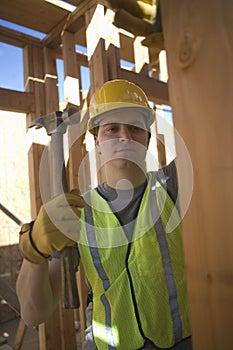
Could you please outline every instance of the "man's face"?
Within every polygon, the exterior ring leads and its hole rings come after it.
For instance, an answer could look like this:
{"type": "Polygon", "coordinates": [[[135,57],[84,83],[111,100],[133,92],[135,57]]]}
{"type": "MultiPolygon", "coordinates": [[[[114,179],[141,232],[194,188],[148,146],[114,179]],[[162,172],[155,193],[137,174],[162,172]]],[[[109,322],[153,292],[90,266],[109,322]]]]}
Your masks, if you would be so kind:
{"type": "Polygon", "coordinates": [[[144,118],[139,112],[133,111],[124,111],[122,112],[117,112],[106,117],[100,123],[98,133],[96,140],[96,145],[99,149],[101,155],[101,159],[104,164],[111,161],[112,165],[123,167],[131,164],[135,164],[141,167],[144,163],[149,141],[149,137],[144,118]]]}

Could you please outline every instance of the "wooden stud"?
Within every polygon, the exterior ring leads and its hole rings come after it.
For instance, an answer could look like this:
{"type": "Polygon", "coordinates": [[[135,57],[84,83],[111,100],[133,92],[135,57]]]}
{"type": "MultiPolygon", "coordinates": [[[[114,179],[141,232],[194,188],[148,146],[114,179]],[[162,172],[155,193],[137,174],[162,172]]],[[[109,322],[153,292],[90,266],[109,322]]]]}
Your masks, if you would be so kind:
{"type": "Polygon", "coordinates": [[[157,134],[156,141],[157,139],[157,145],[158,159],[159,167],[162,167],[166,165],[167,164],[166,157],[166,150],[164,136],[163,134],[157,134]]]}
{"type": "MultiPolygon", "coordinates": [[[[90,91],[90,96],[107,81],[109,80],[107,58],[105,47],[105,41],[103,38],[104,35],[103,30],[103,23],[105,23],[104,12],[104,7],[99,4],[92,7],[86,14],[86,25],[87,29],[86,34],[87,45],[89,65],[90,69],[90,78],[91,82],[90,91]]],[[[101,168],[98,173],[98,182],[103,182],[105,177],[102,169],[101,168]]],[[[96,159],[97,169],[99,169],[99,157],[96,153],[96,159]]]]}
{"type": "Polygon", "coordinates": [[[62,336],[60,319],[60,306],[58,306],[53,313],[47,322],[40,325],[39,326],[39,338],[40,350],[59,349],[63,350],[64,348],[62,344],[62,336]]]}
{"type": "MultiPolygon", "coordinates": [[[[183,221],[183,233],[186,261],[189,298],[194,350],[219,349],[232,349],[233,339],[232,327],[233,321],[233,256],[232,252],[233,202],[232,190],[233,168],[233,137],[232,117],[233,113],[232,93],[233,89],[233,48],[232,44],[233,30],[233,2],[213,0],[205,1],[198,0],[194,2],[181,0],[178,7],[172,0],[161,1],[162,11],[162,19],[167,53],[169,78],[169,93],[174,116],[174,123],[188,150],[192,161],[194,184],[191,201],[183,221]]],[[[177,143],[179,182],[181,189],[181,195],[180,200],[182,212],[186,210],[185,203],[187,194],[190,190],[191,177],[185,178],[187,171],[187,164],[185,160],[182,145],[177,143]]]]}
{"type": "Polygon", "coordinates": [[[149,55],[148,48],[144,46],[141,45],[141,43],[142,37],[139,37],[135,38],[133,46],[134,48],[134,52],[135,72],[137,73],[141,73],[141,75],[143,75],[148,76],[149,66],[149,55]]]}
{"type": "Polygon", "coordinates": [[[107,50],[107,56],[108,68],[109,80],[117,79],[118,77],[118,70],[120,67],[120,49],[112,44],[110,44],[107,50]]]}
{"type": "Polygon", "coordinates": [[[100,87],[108,80],[107,63],[105,51],[105,42],[103,38],[103,31],[102,26],[105,21],[104,16],[104,7],[99,4],[94,6],[90,10],[86,12],[86,39],[87,43],[88,59],[90,71],[90,78],[91,82],[90,93],[92,95],[96,89],[100,87]]]}
{"type": "Polygon", "coordinates": [[[24,336],[26,331],[27,327],[22,319],[20,319],[15,338],[13,346],[13,350],[20,350],[23,343],[24,336]]]}
{"type": "Polygon", "coordinates": [[[55,51],[45,47],[43,50],[44,58],[44,73],[45,91],[45,95],[46,113],[54,112],[55,110],[59,110],[58,88],[57,83],[58,85],[58,81],[56,65],[56,58],[55,51]]]}
{"type": "Polygon", "coordinates": [[[25,91],[34,93],[35,101],[35,114],[27,114],[27,124],[31,122],[36,116],[40,116],[45,114],[45,104],[44,81],[43,58],[43,53],[41,48],[36,47],[29,45],[25,46],[23,51],[24,57],[24,71],[25,91]]]}
{"type": "MultiPolygon", "coordinates": [[[[72,79],[77,82],[76,88],[68,87],[66,90],[66,101],[67,107],[72,106],[80,107],[81,111],[82,100],[80,74],[80,66],[75,50],[75,38],[73,34],[66,32],[64,32],[62,36],[65,79],[72,79]],[[75,91],[76,96],[73,96],[75,91]]],[[[71,189],[79,187],[78,179],[79,175],[79,171],[83,172],[83,168],[80,170],[80,165],[86,153],[84,142],[85,133],[86,131],[81,123],[69,127],[68,130],[69,157],[68,168],[69,185],[71,189]]],[[[88,289],[86,285],[84,273],[81,262],[77,274],[77,282],[80,302],[79,313],[81,339],[82,343],[85,339],[86,318],[85,314],[88,289]]],[[[90,179],[88,180],[89,169],[85,168],[85,172],[82,177],[85,178],[85,182],[90,184],[90,179]]]]}
{"type": "Polygon", "coordinates": [[[81,105],[81,101],[80,78],[80,74],[75,51],[75,43],[74,34],[64,31],[62,34],[63,57],[64,63],[64,83],[65,101],[67,106],[72,105],[77,107],[81,105]]]}

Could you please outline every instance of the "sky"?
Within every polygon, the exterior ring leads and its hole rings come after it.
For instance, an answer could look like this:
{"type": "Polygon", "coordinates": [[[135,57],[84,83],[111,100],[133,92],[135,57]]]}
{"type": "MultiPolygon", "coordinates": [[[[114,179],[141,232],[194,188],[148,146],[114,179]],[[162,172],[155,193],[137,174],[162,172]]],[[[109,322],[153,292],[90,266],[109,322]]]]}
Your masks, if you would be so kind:
{"type": "MultiPolygon", "coordinates": [[[[11,89],[19,91],[24,91],[23,63],[23,49],[0,42],[0,88],[4,88],[11,89]]],[[[4,26],[9,28],[35,37],[39,39],[43,39],[46,35],[46,34],[39,32],[0,19],[0,25],[4,26]]],[[[64,76],[63,61],[57,58],[58,85],[59,102],[64,102],[64,76]]],[[[90,84],[89,67],[81,67],[81,76],[83,92],[89,89],[90,84]]],[[[172,117],[171,108],[168,106],[161,106],[165,111],[165,117],[168,121],[172,122],[172,117]]],[[[121,65],[125,67],[131,67],[134,65],[121,59],[121,65]]],[[[76,50],[86,53],[86,48],[76,45],[76,50]]]]}
{"type": "MultiPolygon", "coordinates": [[[[23,52],[22,48],[20,48],[0,42],[0,88],[4,88],[11,89],[19,91],[24,91],[23,63],[23,52]]],[[[35,37],[39,39],[43,39],[46,35],[46,34],[35,31],[25,27],[20,26],[16,24],[5,21],[0,19],[0,25],[35,37]]],[[[64,74],[63,63],[61,59],[57,59],[58,84],[59,88],[59,98],[60,102],[64,102],[64,74]]],[[[82,66],[81,69],[81,76],[83,91],[88,90],[90,85],[89,68],[82,66]]],[[[87,52],[86,48],[76,45],[76,50],[85,53],[87,52]]],[[[121,60],[121,64],[127,67],[134,66],[128,62],[121,60]]]]}
{"type": "MultiPolygon", "coordinates": [[[[11,89],[19,91],[24,91],[23,61],[23,52],[22,48],[6,44],[2,42],[0,44],[0,88],[4,88],[11,89]]],[[[10,28],[23,33],[28,34],[35,37],[42,40],[45,36],[45,34],[11,23],[0,19],[0,25],[10,28]]],[[[63,63],[61,59],[57,59],[58,85],[59,83],[59,98],[60,102],[64,102],[64,87],[63,83],[64,79],[64,74],[63,63]]],[[[89,69],[86,67],[81,67],[81,72],[82,86],[84,91],[88,90],[90,84],[89,69]]],[[[77,45],[75,49],[83,52],[87,51],[82,47],[77,45]]]]}

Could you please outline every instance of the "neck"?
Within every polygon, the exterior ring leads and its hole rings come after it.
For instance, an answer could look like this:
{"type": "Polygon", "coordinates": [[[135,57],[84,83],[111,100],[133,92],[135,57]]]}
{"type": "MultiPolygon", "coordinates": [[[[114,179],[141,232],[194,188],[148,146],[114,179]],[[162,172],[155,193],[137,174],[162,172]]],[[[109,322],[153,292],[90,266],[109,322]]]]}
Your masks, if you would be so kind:
{"type": "Polygon", "coordinates": [[[143,169],[140,168],[136,166],[133,166],[120,169],[115,169],[110,166],[105,166],[105,170],[106,182],[110,187],[125,190],[138,187],[143,184],[146,180],[146,172],[145,168],[143,169]]]}

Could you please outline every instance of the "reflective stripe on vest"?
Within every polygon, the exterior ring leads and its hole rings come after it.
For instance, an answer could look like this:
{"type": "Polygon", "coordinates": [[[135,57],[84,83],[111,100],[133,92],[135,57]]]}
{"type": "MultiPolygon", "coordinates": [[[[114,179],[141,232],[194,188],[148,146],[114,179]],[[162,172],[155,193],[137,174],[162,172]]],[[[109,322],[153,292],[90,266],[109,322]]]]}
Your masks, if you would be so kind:
{"type": "Polygon", "coordinates": [[[175,342],[179,342],[182,338],[182,324],[179,311],[179,307],[177,297],[176,287],[173,275],[173,272],[170,258],[170,254],[166,238],[166,234],[164,228],[159,212],[156,197],[157,196],[152,193],[156,191],[155,190],[156,177],[154,176],[152,177],[151,186],[150,200],[151,214],[153,219],[155,230],[157,237],[161,253],[164,270],[165,274],[166,282],[168,290],[170,307],[173,323],[174,334],[175,342]]]}
{"type": "MultiPolygon", "coordinates": [[[[97,246],[96,236],[94,226],[92,211],[91,207],[87,203],[84,209],[85,217],[86,229],[88,241],[94,265],[103,284],[103,287],[105,291],[109,288],[110,282],[103,267],[97,246]]],[[[111,309],[108,301],[105,295],[101,295],[101,300],[104,306],[106,318],[106,337],[108,341],[108,350],[112,350],[116,349],[114,342],[114,338],[112,333],[111,320],[111,309]]],[[[90,191],[84,195],[85,202],[90,204],[90,191]]]]}

